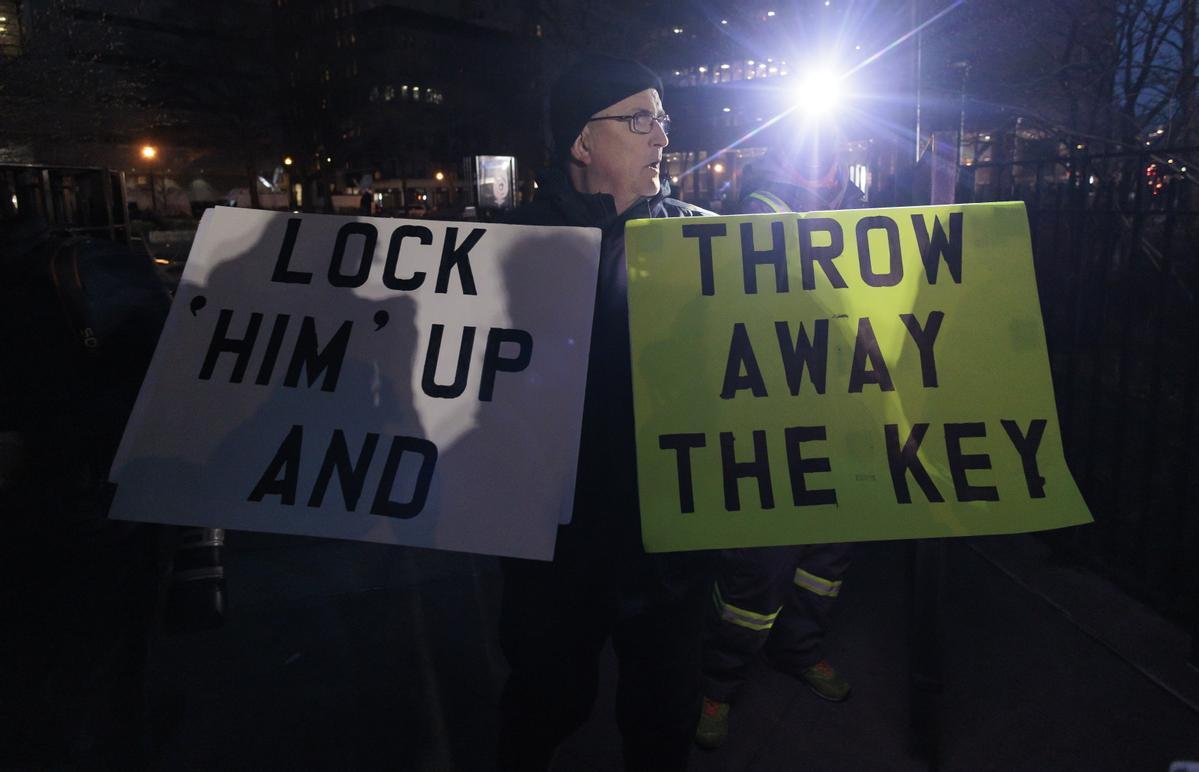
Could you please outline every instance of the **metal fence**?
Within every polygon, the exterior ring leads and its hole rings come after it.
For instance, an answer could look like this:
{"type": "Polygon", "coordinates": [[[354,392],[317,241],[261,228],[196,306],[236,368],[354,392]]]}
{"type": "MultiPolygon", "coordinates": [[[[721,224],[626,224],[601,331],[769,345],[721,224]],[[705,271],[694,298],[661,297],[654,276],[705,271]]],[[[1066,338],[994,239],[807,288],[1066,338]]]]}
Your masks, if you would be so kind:
{"type": "Polygon", "coordinates": [[[1192,626],[1199,642],[1199,485],[1196,410],[1199,362],[1199,147],[1128,154],[1087,156],[963,167],[967,181],[959,190],[974,201],[1023,200],[1027,206],[1048,346],[1067,458],[1097,523],[1050,537],[1053,544],[1096,567],[1170,617],[1192,626]]]}
{"type": "Polygon", "coordinates": [[[79,235],[128,242],[130,237],[124,173],[96,168],[52,167],[18,164],[0,164],[0,225],[22,214],[33,214],[56,230],[65,230],[79,235]]]}

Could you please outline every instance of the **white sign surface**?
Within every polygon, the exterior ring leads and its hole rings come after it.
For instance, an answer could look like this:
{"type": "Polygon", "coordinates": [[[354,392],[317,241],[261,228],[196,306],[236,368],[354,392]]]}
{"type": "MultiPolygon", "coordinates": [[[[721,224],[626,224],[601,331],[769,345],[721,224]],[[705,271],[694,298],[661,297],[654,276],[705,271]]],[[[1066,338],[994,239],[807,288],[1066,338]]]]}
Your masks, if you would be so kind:
{"type": "Polygon", "coordinates": [[[552,558],[557,524],[569,520],[572,505],[600,243],[599,230],[298,214],[219,208],[204,214],[173,306],[113,466],[113,518],[344,538],[538,559],[552,558]]]}

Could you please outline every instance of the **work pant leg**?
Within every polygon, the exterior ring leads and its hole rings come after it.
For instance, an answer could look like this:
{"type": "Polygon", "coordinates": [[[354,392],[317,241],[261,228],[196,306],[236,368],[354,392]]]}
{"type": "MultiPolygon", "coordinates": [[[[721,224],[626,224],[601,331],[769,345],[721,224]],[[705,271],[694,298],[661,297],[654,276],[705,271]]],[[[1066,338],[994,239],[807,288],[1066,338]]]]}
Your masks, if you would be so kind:
{"type": "Polygon", "coordinates": [[[503,563],[505,578],[500,621],[500,643],[511,669],[500,698],[499,743],[496,762],[500,770],[542,770],[547,769],[559,744],[588,718],[596,696],[600,652],[613,618],[613,610],[585,588],[575,586],[549,564],[536,564],[530,561],[507,560],[503,563]]]}
{"type": "Polygon", "coordinates": [[[622,735],[626,770],[681,771],[687,769],[700,703],[700,662],[705,607],[708,595],[708,581],[696,581],[680,598],[651,603],[634,615],[619,622],[612,638],[619,665],[619,678],[617,694],[617,719],[622,735]]]}
{"type": "Polygon", "coordinates": [[[721,552],[717,578],[712,591],[713,611],[709,613],[703,655],[703,687],[705,696],[720,701],[731,701],[744,680],[750,664],[767,639],[788,593],[797,547],[772,547],[765,548],[726,550],[721,552]]]}
{"type": "Polygon", "coordinates": [[[824,658],[823,641],[829,618],[841,589],[842,579],[849,565],[852,548],[851,542],[804,546],[797,559],[784,605],[767,644],[767,653],[776,667],[795,674],[824,658]]]}

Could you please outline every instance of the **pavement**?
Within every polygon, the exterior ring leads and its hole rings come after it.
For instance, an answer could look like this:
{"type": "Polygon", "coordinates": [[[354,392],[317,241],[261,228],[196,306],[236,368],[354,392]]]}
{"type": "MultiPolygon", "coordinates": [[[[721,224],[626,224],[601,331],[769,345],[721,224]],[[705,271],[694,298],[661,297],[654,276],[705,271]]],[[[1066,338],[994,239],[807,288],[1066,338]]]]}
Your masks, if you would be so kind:
{"type": "MultiPolygon", "coordinates": [[[[1042,540],[1023,535],[945,541],[945,578],[940,606],[943,690],[931,703],[939,743],[935,761],[913,752],[908,664],[912,653],[910,544],[898,542],[859,544],[828,641],[830,658],[854,685],[851,700],[836,705],[819,700],[799,682],[758,662],[731,714],[730,741],[718,751],[692,753],[693,770],[1140,770],[1167,772],[1175,760],[1199,760],[1199,672],[1186,664],[1190,641],[1185,633],[1088,571],[1054,562],[1042,540]]],[[[157,733],[155,768],[165,770],[486,770],[492,767],[498,693],[507,670],[495,638],[501,579],[496,559],[486,557],[313,538],[230,532],[226,558],[228,605],[225,624],[217,631],[155,636],[149,655],[150,702],[157,733]]],[[[604,655],[600,694],[590,720],[560,748],[554,770],[619,770],[622,756],[614,718],[615,664],[610,648],[604,655]]]]}

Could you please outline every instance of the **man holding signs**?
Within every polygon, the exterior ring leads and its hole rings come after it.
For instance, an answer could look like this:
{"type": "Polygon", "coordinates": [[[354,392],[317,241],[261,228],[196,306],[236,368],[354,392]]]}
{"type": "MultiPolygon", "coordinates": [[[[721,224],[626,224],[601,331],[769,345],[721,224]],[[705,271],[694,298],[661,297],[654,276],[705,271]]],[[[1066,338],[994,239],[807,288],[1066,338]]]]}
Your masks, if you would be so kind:
{"type": "Polygon", "coordinates": [[[647,555],[641,546],[635,478],[624,242],[625,223],[633,219],[687,217],[707,212],[665,197],[659,183],[660,164],[670,122],[661,105],[661,84],[657,76],[638,64],[608,57],[591,57],[574,66],[557,84],[550,100],[558,168],[540,176],[538,200],[514,213],[513,223],[592,226],[603,229],[601,259],[587,383],[573,523],[560,529],[553,563],[507,561],[500,638],[512,670],[501,700],[500,765],[506,769],[545,769],[557,745],[588,717],[596,691],[600,650],[610,635],[620,663],[618,711],[627,767],[642,769],[685,769],[700,700],[698,682],[702,607],[708,587],[705,558],[697,554],[647,555]]]}

